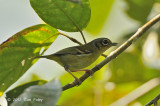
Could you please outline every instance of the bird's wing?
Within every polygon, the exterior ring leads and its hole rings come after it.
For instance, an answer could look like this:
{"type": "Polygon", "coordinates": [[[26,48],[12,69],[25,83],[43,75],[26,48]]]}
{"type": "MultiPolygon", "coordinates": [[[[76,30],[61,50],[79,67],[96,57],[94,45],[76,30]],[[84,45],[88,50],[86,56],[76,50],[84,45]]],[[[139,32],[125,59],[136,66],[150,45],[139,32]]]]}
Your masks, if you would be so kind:
{"type": "Polygon", "coordinates": [[[78,46],[74,47],[71,47],[63,49],[53,54],[56,55],[65,55],[69,54],[78,55],[82,55],[83,53],[83,55],[87,54],[91,54],[93,52],[90,50],[84,49],[83,46],[78,46]]]}

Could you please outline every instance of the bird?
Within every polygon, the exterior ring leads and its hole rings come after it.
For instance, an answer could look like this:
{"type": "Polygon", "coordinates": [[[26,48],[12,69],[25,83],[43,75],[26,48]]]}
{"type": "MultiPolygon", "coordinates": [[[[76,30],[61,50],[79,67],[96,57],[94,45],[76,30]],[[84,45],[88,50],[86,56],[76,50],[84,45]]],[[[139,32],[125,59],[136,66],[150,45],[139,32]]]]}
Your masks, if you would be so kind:
{"type": "Polygon", "coordinates": [[[71,73],[74,72],[81,71],[92,72],[92,71],[88,69],[83,69],[86,67],[90,65],[97,60],[98,57],[104,52],[111,47],[117,45],[117,43],[112,43],[112,41],[110,39],[106,38],[98,38],[91,41],[90,42],[83,45],[78,46],[74,46],[66,48],[63,49],[59,51],[49,55],[45,55],[39,56],[34,57],[34,59],[39,58],[45,58],[47,59],[56,61],[59,64],[64,67],[65,70],[74,77],[75,81],[77,81],[79,86],[81,83],[81,81],[74,75],[71,73]]]}

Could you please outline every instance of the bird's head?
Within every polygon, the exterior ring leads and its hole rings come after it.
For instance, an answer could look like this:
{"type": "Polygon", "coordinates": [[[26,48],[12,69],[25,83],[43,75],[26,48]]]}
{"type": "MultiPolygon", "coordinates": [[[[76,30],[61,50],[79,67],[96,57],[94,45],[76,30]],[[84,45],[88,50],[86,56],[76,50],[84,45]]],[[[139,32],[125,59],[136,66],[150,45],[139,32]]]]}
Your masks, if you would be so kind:
{"type": "Polygon", "coordinates": [[[98,38],[88,43],[91,44],[93,47],[94,45],[94,48],[98,50],[103,52],[110,48],[110,47],[115,46],[119,43],[112,43],[110,39],[106,38],[98,38]]]}

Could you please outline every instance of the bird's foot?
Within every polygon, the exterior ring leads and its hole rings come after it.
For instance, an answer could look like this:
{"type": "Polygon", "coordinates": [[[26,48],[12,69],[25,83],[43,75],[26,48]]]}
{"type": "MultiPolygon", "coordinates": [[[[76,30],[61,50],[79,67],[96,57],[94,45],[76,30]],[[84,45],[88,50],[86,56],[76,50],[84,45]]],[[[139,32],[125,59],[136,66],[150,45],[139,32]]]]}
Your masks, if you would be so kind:
{"type": "Polygon", "coordinates": [[[81,85],[82,81],[81,83],[80,79],[76,78],[75,79],[74,81],[77,82],[78,86],[81,85]]]}
{"type": "Polygon", "coordinates": [[[91,70],[87,69],[86,73],[89,73],[91,77],[92,75],[93,77],[94,72],[91,70]]]}
{"type": "Polygon", "coordinates": [[[92,70],[87,69],[84,69],[80,70],[71,71],[73,72],[84,71],[85,71],[85,72],[90,74],[92,77],[94,73],[92,70]]]}

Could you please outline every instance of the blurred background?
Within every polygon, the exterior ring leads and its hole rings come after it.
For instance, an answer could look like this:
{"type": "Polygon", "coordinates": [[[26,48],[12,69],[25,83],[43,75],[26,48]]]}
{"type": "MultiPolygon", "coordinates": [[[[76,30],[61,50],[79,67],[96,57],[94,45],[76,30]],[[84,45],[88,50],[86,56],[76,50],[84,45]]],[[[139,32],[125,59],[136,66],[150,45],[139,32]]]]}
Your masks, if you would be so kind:
{"type": "MultiPolygon", "coordinates": [[[[126,106],[141,106],[147,103],[160,93],[160,26],[160,22],[159,22],[146,32],[144,36],[139,39],[120,55],[93,75],[93,76],[85,81],[81,86],[73,88],[63,92],[60,97],[57,104],[61,106],[126,106]]],[[[101,37],[106,37],[119,44],[119,46],[131,36],[135,33],[137,29],[149,20],[155,16],[160,13],[160,0],[90,0],[91,6],[91,18],[90,22],[87,27],[83,32],[88,42],[96,38],[101,37]]],[[[16,33],[24,29],[33,25],[39,24],[43,22],[33,10],[30,5],[29,0],[0,0],[0,44],[16,33]]],[[[63,86],[64,85],[73,81],[73,78],[69,74],[64,71],[63,67],[59,66],[56,62],[45,59],[40,59],[37,63],[32,66],[15,84],[11,86],[8,90],[13,88],[18,85],[29,81],[31,80],[42,79],[50,81],[55,78],[59,78],[63,86]]],[[[60,35],[56,40],[51,46],[44,54],[50,54],[55,52],[63,48],[76,45],[68,39],[60,35]]],[[[75,33],[63,32],[83,42],[80,33],[76,32],[75,33]]],[[[88,67],[90,69],[104,59],[104,57],[100,57],[95,63],[88,67]]],[[[105,52],[105,54],[109,54],[112,51],[118,47],[115,47],[105,52]]],[[[75,75],[80,77],[85,72],[76,72],[75,75]]]]}

